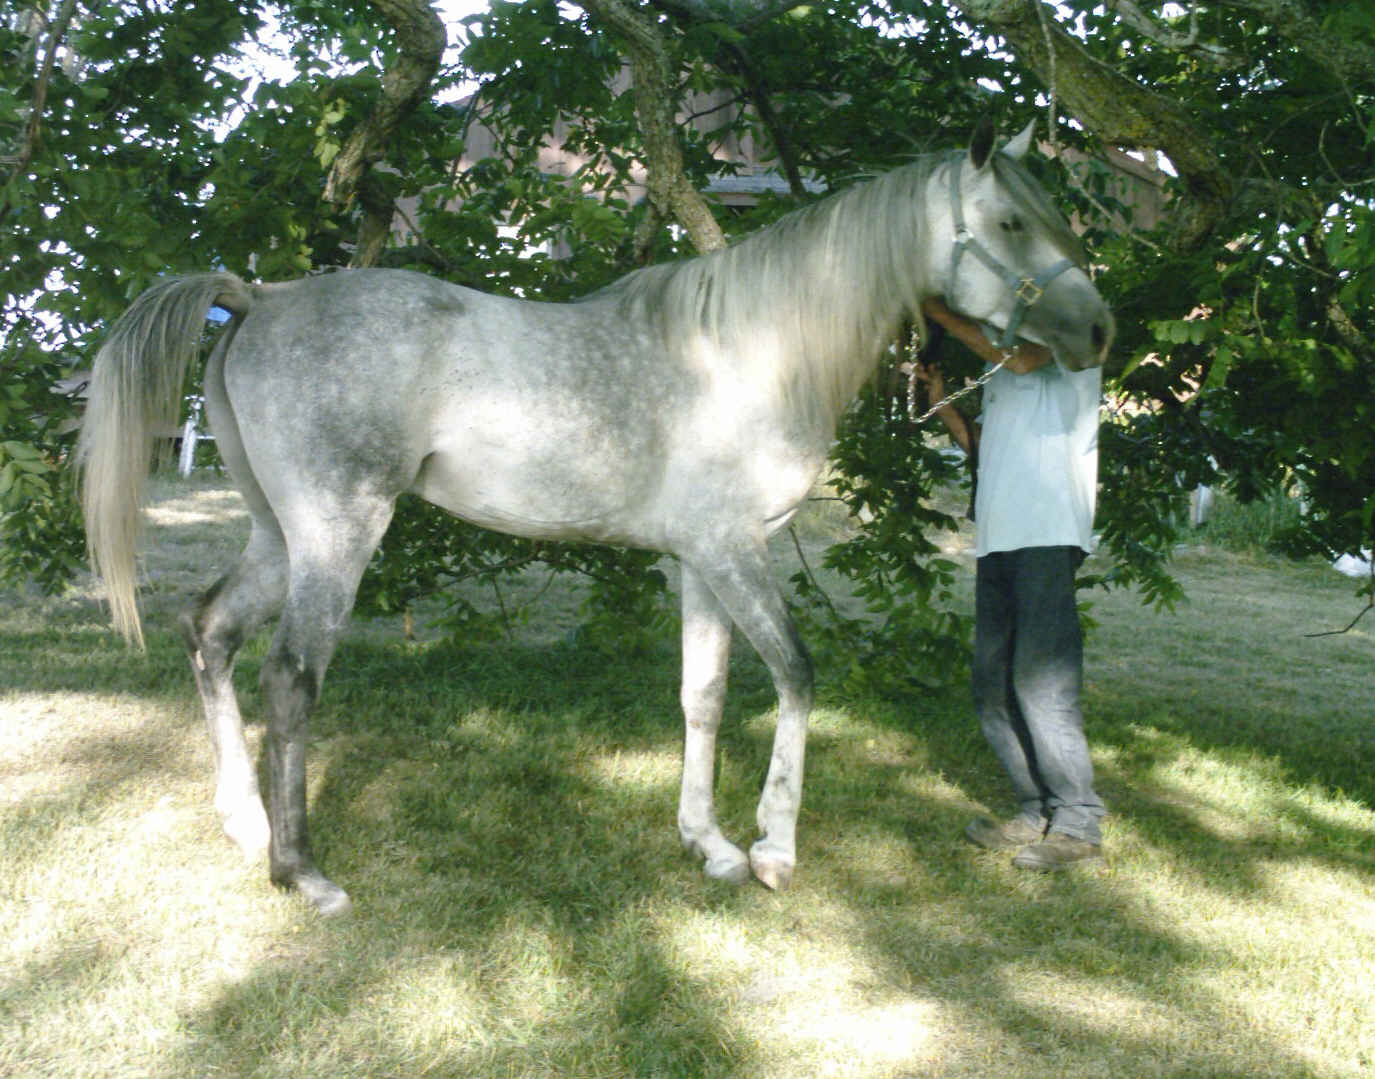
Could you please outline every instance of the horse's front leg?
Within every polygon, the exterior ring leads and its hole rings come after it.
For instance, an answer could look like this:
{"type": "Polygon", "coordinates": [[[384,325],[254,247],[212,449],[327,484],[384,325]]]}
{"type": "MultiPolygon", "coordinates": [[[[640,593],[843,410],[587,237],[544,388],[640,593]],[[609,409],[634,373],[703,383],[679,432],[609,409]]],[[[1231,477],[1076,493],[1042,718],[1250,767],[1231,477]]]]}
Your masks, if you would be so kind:
{"type": "Polygon", "coordinates": [[[715,746],[725,700],[732,621],[700,576],[685,563],[682,568],[682,675],[681,700],[685,722],[684,758],[678,818],[679,833],[685,847],[705,860],[705,873],[713,878],[741,884],[750,878],[750,863],[744,852],[726,839],[717,822],[714,807],[715,746]]]}
{"type": "Polygon", "coordinates": [[[750,848],[750,863],[755,876],[773,890],[783,890],[791,884],[796,860],[796,826],[801,807],[807,727],[812,701],[812,672],[809,658],[798,639],[781,664],[773,668],[779,697],[779,709],[770,766],[757,810],[757,821],[760,837],[750,848]]]}
{"type": "MultiPolygon", "coordinates": [[[[779,708],[771,762],[756,814],[760,837],[750,848],[749,864],[755,876],[772,889],[784,889],[791,883],[795,865],[796,823],[801,804],[806,735],[813,690],[811,661],[772,576],[766,549],[761,542],[722,551],[712,551],[698,564],[711,567],[699,571],[701,584],[715,597],[714,610],[724,611],[743,632],[768,667],[778,694],[779,708]]],[[[685,604],[689,577],[685,567],[685,604]]],[[[685,634],[688,622],[685,606],[685,634]]]]}

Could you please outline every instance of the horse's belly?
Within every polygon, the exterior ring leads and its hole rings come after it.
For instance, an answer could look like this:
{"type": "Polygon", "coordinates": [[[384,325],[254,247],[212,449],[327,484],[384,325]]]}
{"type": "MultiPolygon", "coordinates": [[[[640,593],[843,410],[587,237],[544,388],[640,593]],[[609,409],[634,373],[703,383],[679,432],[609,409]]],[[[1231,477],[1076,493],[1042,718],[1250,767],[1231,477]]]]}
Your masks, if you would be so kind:
{"type": "Polygon", "coordinates": [[[660,530],[653,527],[653,481],[643,459],[636,454],[613,455],[570,444],[529,443],[516,438],[494,438],[484,441],[472,439],[437,450],[426,457],[410,490],[465,521],[506,533],[537,539],[571,539],[654,547],[660,530]]]}

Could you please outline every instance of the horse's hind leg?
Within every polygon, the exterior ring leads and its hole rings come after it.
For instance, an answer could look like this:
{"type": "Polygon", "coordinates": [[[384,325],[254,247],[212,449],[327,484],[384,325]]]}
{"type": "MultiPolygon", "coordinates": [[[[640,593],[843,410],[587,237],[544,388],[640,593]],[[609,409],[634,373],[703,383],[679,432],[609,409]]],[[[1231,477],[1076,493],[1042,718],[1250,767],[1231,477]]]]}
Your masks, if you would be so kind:
{"type": "Polygon", "coordinates": [[[286,549],[274,521],[255,520],[251,537],[237,565],[202,597],[195,608],[181,617],[181,627],[207,721],[216,760],[215,806],[221,815],[226,834],[242,848],[246,856],[256,858],[266,851],[269,841],[269,825],[259,791],[255,765],[248,752],[232,678],[236,653],[244,641],[266,620],[278,612],[285,596],[287,573],[286,549]]]}
{"type": "Polygon", "coordinates": [[[328,663],[352,609],[359,580],[391,517],[390,502],[356,499],[345,505],[333,505],[309,519],[284,525],[290,537],[290,574],[286,601],[272,645],[261,671],[261,686],[268,715],[267,758],[269,778],[270,870],[273,883],[300,891],[323,914],[340,914],[351,907],[347,894],[324,876],[315,863],[308,836],[306,770],[308,718],[319,694],[328,663]]]}

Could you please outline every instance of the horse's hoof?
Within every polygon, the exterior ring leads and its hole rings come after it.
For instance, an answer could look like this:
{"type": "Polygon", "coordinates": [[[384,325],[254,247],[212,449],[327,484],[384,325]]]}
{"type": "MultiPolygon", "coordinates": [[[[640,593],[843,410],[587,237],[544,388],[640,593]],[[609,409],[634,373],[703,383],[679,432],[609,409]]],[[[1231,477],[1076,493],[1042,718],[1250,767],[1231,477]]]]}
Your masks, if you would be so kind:
{"type": "Polygon", "coordinates": [[[705,874],[711,879],[735,885],[745,884],[751,878],[751,870],[749,862],[742,853],[736,852],[735,857],[719,857],[707,861],[704,868],[705,874]]]}
{"type": "Polygon", "coordinates": [[[311,903],[318,914],[325,917],[336,917],[349,913],[352,908],[352,903],[347,893],[318,872],[299,874],[285,882],[285,886],[298,892],[311,903]]]}
{"type": "Polygon", "coordinates": [[[349,896],[341,889],[334,887],[329,895],[310,899],[319,915],[330,918],[341,917],[349,914],[352,910],[352,902],[349,896]]]}
{"type": "Polygon", "coordinates": [[[794,860],[761,849],[757,846],[751,850],[750,863],[754,876],[769,889],[778,892],[787,890],[792,883],[794,868],[794,860]]]}
{"type": "Polygon", "coordinates": [[[680,831],[680,838],[686,851],[704,860],[704,874],[711,879],[738,885],[747,882],[751,875],[749,861],[744,852],[727,840],[719,832],[702,836],[694,836],[680,831]]]}

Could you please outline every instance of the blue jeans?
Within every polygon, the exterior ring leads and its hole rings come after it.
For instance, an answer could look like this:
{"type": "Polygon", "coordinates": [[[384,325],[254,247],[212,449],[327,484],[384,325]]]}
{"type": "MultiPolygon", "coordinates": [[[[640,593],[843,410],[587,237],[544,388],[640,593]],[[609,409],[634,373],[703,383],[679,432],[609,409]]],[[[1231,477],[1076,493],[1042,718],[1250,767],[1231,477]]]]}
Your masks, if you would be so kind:
{"type": "Polygon", "coordinates": [[[1022,815],[1032,824],[1049,823],[1051,830],[1094,842],[1101,842],[1099,822],[1107,811],[1093,788],[1094,777],[1079,702],[1082,685],[1082,639],[1074,588],[1075,572],[1085,556],[1077,547],[1054,546],[994,553],[978,559],[976,582],[976,624],[972,677],[974,704],[984,735],[1009,776],[1022,815]]]}

